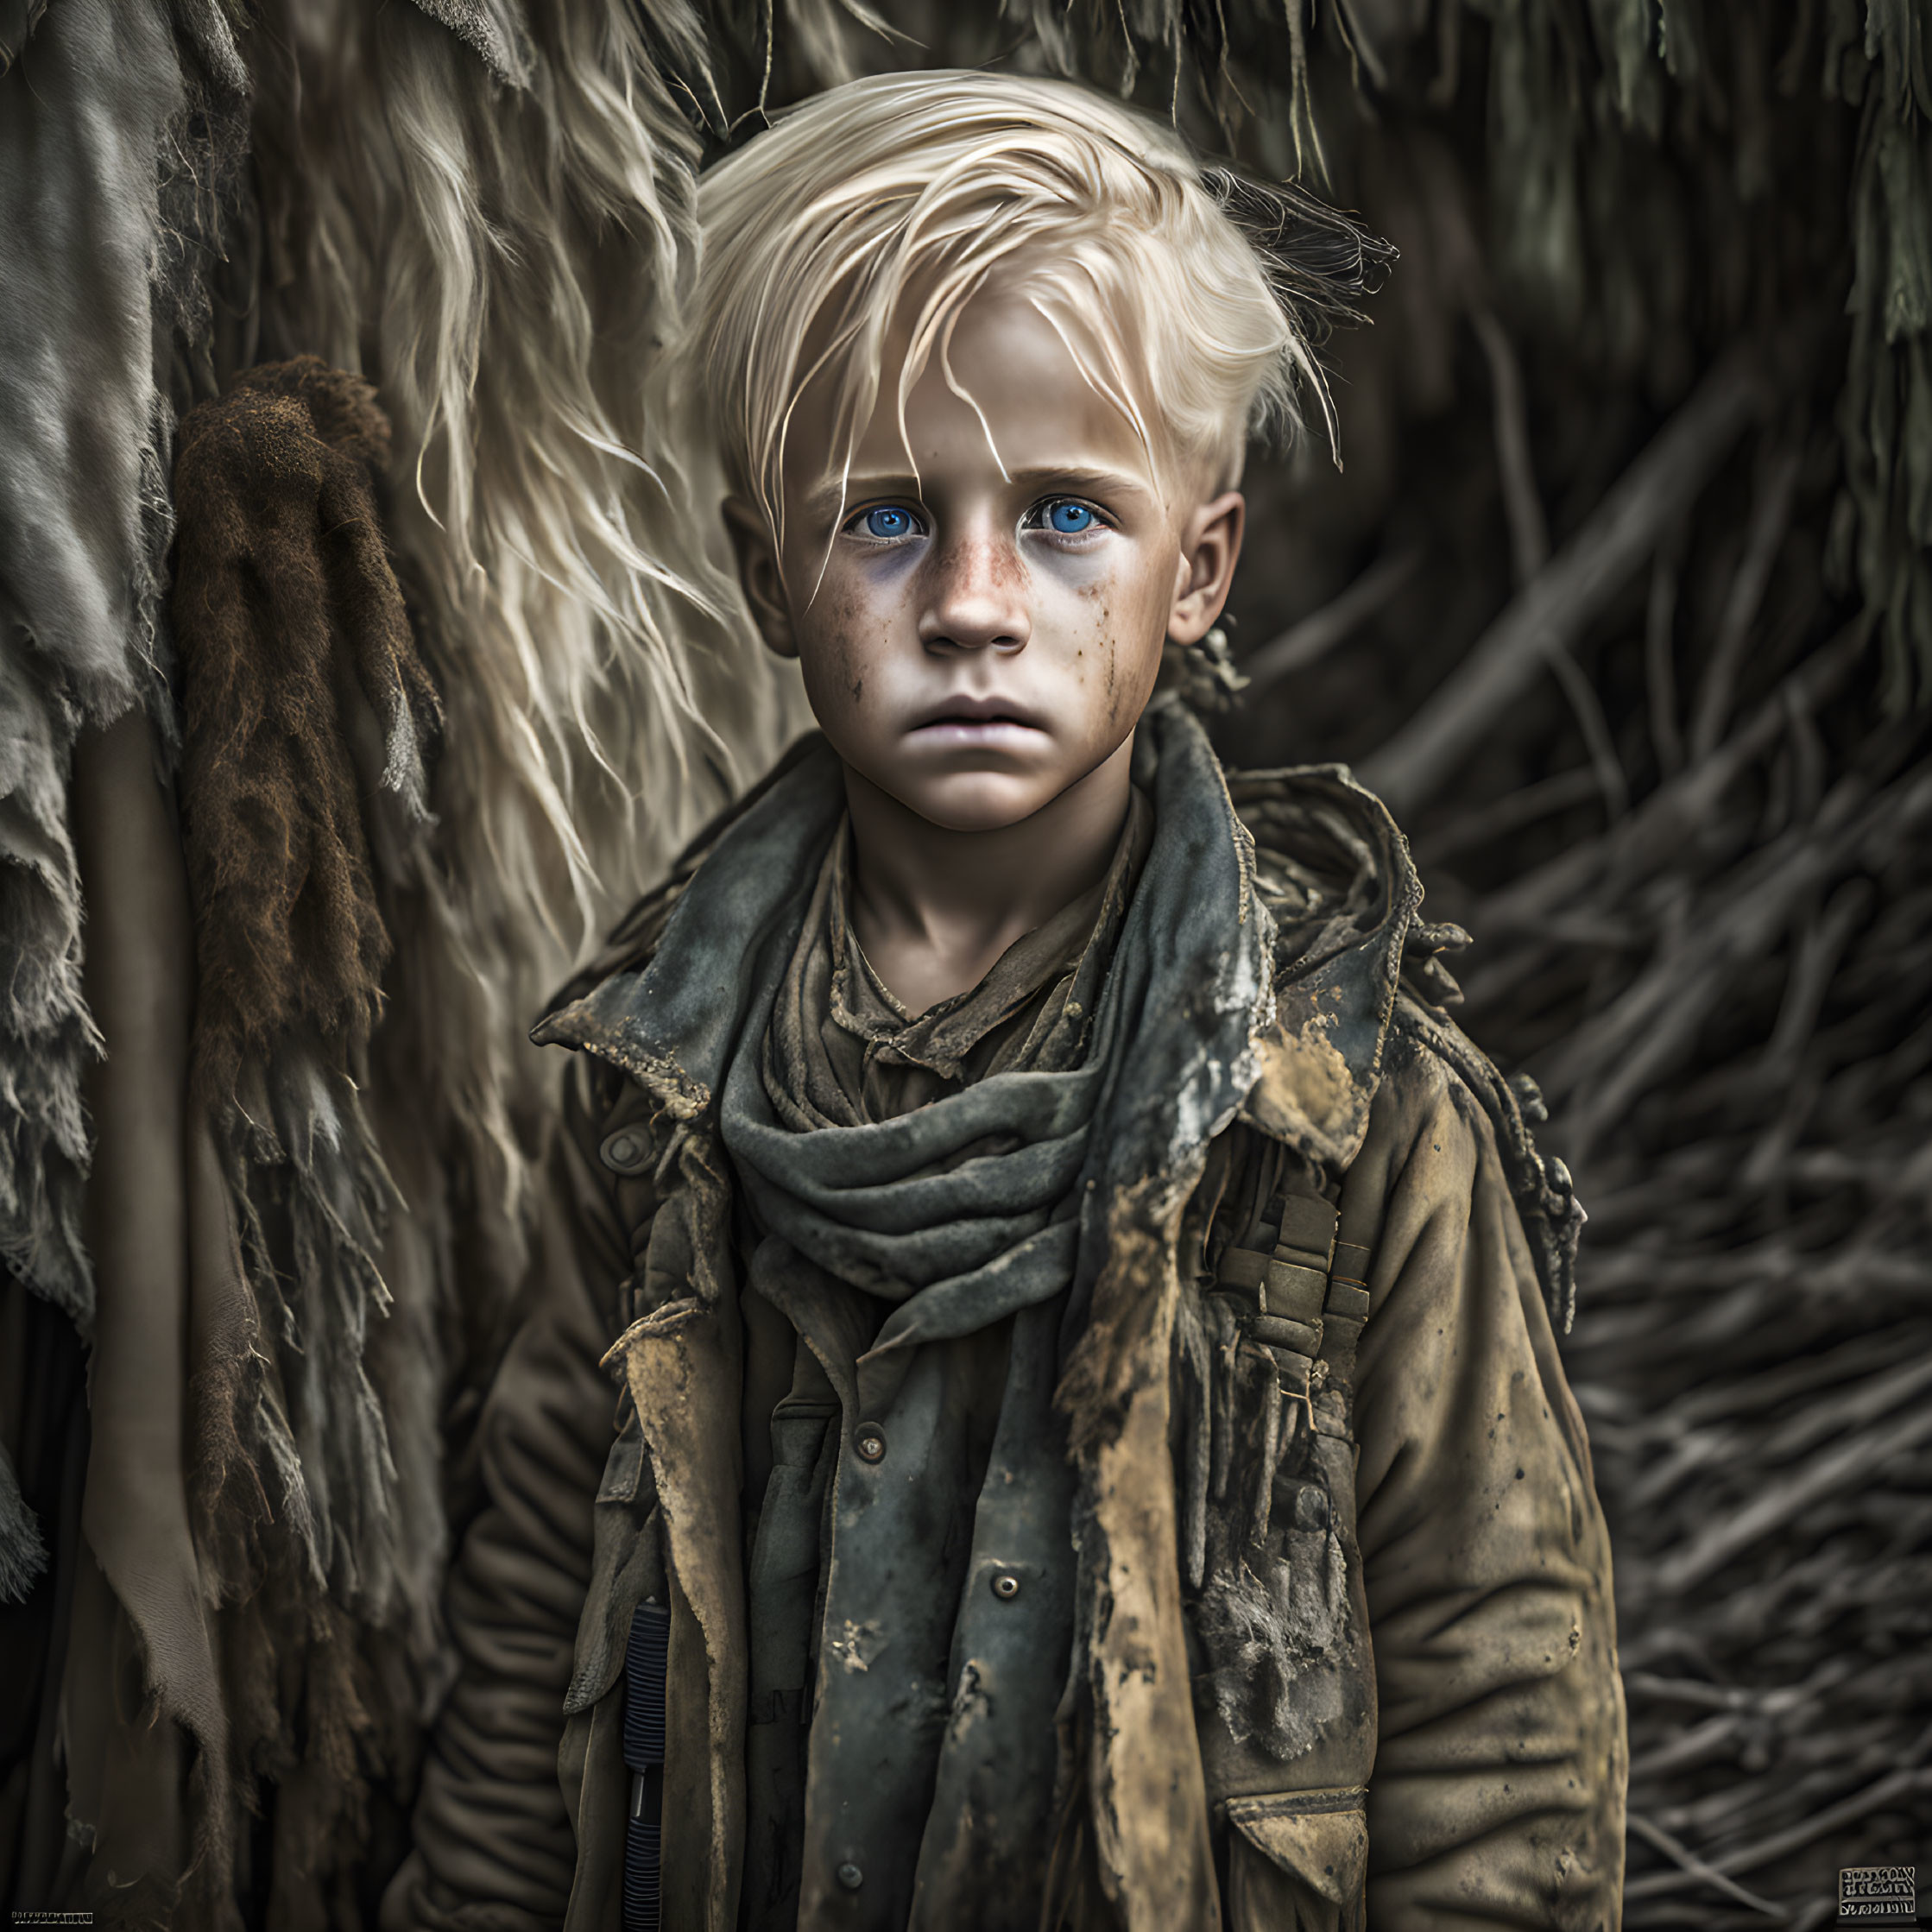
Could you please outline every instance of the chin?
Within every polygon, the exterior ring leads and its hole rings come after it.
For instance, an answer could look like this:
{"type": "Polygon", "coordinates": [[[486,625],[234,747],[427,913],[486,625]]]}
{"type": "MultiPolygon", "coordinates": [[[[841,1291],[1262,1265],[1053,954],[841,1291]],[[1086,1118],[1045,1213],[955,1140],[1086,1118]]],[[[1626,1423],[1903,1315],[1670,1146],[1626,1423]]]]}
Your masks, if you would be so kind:
{"type": "Polygon", "coordinates": [[[1033,781],[1019,781],[1006,774],[970,774],[935,780],[930,779],[886,787],[907,808],[941,829],[960,832],[986,832],[1003,830],[1031,817],[1055,795],[1033,781]]]}

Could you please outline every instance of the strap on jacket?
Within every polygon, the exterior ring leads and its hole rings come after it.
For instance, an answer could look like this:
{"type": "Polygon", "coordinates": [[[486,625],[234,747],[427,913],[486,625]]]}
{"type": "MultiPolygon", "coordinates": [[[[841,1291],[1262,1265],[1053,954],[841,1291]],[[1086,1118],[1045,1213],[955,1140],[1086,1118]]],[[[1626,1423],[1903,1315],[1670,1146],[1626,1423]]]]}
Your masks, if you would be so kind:
{"type": "Polygon", "coordinates": [[[1277,1194],[1266,1209],[1252,1247],[1228,1247],[1222,1257],[1216,1285],[1246,1304],[1240,1323],[1247,1337],[1266,1347],[1276,1364],[1283,1395],[1301,1405],[1312,1428],[1323,1426],[1312,1400],[1325,1386],[1346,1389],[1352,1385],[1356,1347],[1369,1310],[1367,1248],[1336,1240],[1339,1211],[1319,1193],[1290,1189],[1277,1194]]]}

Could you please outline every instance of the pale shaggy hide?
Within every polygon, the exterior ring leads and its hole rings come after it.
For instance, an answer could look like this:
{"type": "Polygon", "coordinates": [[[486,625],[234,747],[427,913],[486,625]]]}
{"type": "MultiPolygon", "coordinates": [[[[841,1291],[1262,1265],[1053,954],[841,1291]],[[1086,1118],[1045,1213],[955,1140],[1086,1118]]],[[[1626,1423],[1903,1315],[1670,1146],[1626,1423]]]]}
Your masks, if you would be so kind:
{"type": "Polygon", "coordinates": [[[796,721],[745,628],[680,593],[705,540],[688,504],[669,501],[636,454],[652,446],[642,384],[690,265],[697,140],[684,103],[710,98],[700,19],[682,3],[640,12],[617,0],[579,0],[527,14],[509,4],[436,8],[472,44],[499,47],[499,73],[416,9],[338,0],[325,32],[294,11],[262,41],[256,124],[264,230],[281,273],[262,294],[262,344],[271,353],[313,352],[374,378],[395,427],[389,531],[450,720],[435,794],[438,902],[407,950],[423,1005],[399,1013],[474,1153],[481,1201],[526,1217],[530,1168],[519,1127],[541,1108],[549,1076],[519,1037],[578,953],[729,792],[763,768],[796,721]]]}
{"type": "Polygon", "coordinates": [[[396,432],[375,498],[446,716],[426,795],[395,788],[414,710],[352,685],[352,729],[302,753],[331,768],[319,835],[334,840],[332,885],[313,884],[336,944],[293,1001],[243,1043],[223,1156],[238,1213],[254,1339],[234,1360],[207,1363],[199,1389],[200,1544],[221,1611],[241,1796],[262,1776],[278,1780],[268,1919],[298,1932],[348,1911],[377,1786],[407,1791],[418,1728],[448,1680],[438,1602],[446,1541],[444,1422],[452,1378],[482,1379],[524,1272],[551,1073],[520,1039],[579,942],[735,781],[775,750],[784,713],[725,624],[668,590],[659,559],[695,555],[686,523],[636,464],[646,426],[636,395],[666,296],[685,272],[693,143],[660,67],[701,57],[691,16],[665,8],[647,36],[629,7],[577,0],[526,22],[510,0],[414,9],[345,0],[333,9],[271,7],[248,46],[255,79],[259,281],[246,281],[248,356],[314,354],[373,379],[396,432]],[[693,712],[710,719],[699,780],[678,754],[693,712]]]}

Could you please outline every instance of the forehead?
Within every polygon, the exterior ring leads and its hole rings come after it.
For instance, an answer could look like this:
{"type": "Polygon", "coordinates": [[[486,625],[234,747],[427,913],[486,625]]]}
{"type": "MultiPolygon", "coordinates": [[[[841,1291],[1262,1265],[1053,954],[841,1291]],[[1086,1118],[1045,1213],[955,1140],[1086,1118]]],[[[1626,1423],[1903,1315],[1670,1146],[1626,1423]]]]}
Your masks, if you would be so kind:
{"type": "MultiPolygon", "coordinates": [[[[881,360],[876,396],[849,449],[851,478],[913,471],[922,487],[938,487],[948,476],[979,472],[1020,477],[1063,470],[1113,472],[1158,488],[1157,458],[1148,443],[1159,432],[1142,397],[1128,390],[1090,335],[1075,321],[1049,317],[1021,295],[989,291],[967,302],[930,353],[901,405],[901,386],[909,351],[906,329],[894,329],[881,360]]],[[[786,464],[786,487],[837,506],[844,451],[834,430],[838,388],[849,372],[827,369],[801,395],[786,464]]]]}

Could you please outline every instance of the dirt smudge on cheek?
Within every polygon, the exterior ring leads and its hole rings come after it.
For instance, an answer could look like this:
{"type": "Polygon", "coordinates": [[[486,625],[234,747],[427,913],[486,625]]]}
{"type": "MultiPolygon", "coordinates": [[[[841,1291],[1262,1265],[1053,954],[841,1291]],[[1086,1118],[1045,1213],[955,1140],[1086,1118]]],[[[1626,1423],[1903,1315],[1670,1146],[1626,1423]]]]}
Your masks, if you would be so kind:
{"type": "Polygon", "coordinates": [[[830,613],[833,619],[825,639],[829,670],[839,686],[856,694],[855,686],[862,682],[857,669],[858,653],[855,650],[850,622],[856,614],[848,606],[830,613]]]}
{"type": "Polygon", "coordinates": [[[867,660],[865,650],[859,640],[859,627],[867,616],[862,600],[848,591],[842,593],[826,590],[818,598],[799,629],[808,693],[835,694],[856,706],[862,703],[867,660]]]}

